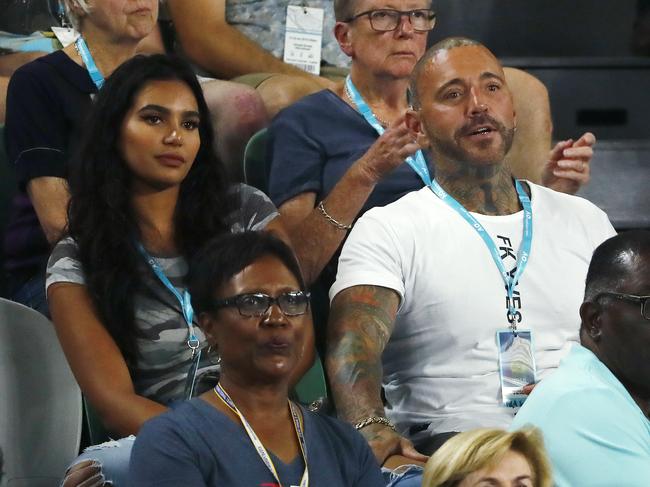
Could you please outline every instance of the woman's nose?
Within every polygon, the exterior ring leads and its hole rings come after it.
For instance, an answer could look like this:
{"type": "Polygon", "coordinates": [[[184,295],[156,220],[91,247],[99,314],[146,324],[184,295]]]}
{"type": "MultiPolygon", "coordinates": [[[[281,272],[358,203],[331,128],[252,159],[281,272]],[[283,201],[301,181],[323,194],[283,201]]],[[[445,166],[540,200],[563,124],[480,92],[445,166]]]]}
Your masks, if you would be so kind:
{"type": "Polygon", "coordinates": [[[274,302],[270,304],[269,308],[264,315],[264,323],[268,325],[279,326],[286,326],[288,323],[288,318],[282,310],[277,302],[274,302]]]}
{"type": "Polygon", "coordinates": [[[166,135],[164,139],[164,142],[168,144],[175,145],[182,145],[183,142],[182,137],[178,129],[174,129],[166,135]]]}

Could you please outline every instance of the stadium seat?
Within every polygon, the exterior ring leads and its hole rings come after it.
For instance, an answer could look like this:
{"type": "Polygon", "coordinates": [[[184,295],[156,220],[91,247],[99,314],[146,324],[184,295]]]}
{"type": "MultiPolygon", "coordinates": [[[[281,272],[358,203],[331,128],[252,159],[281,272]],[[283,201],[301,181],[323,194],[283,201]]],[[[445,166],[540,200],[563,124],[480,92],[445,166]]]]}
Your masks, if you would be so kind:
{"type": "Polygon", "coordinates": [[[293,395],[298,402],[308,405],[313,405],[317,410],[325,405],[327,398],[327,388],[324,370],[320,358],[317,354],[313,365],[305,374],[299,382],[294,388],[293,395]]]}
{"type": "Polygon", "coordinates": [[[7,485],[14,487],[53,487],[58,485],[67,465],[78,455],[81,433],[82,407],[80,391],[65,358],[51,322],[38,312],[12,301],[0,299],[0,444],[4,457],[4,469],[7,485]]]}
{"type": "Polygon", "coordinates": [[[249,185],[254,187],[268,194],[268,182],[269,168],[266,157],[267,129],[262,129],[251,137],[246,146],[244,155],[243,168],[244,182],[249,185]]]}

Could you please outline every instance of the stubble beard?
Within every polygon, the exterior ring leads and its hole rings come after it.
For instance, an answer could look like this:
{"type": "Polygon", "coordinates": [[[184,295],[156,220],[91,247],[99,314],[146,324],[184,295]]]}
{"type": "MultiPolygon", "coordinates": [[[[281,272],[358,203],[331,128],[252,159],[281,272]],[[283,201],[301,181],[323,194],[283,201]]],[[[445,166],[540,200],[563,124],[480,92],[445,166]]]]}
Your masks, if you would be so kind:
{"type": "Polygon", "coordinates": [[[492,117],[485,115],[479,119],[475,119],[456,130],[452,138],[445,138],[437,137],[427,128],[427,134],[436,157],[455,162],[457,165],[480,172],[490,173],[503,164],[505,157],[512,147],[515,131],[514,127],[509,128],[492,117]],[[491,148],[492,141],[488,140],[477,143],[479,151],[489,150],[492,155],[485,154],[485,156],[477,155],[476,151],[472,152],[463,148],[462,142],[470,126],[475,126],[483,123],[488,123],[494,127],[499,134],[501,140],[499,147],[491,148]]]}

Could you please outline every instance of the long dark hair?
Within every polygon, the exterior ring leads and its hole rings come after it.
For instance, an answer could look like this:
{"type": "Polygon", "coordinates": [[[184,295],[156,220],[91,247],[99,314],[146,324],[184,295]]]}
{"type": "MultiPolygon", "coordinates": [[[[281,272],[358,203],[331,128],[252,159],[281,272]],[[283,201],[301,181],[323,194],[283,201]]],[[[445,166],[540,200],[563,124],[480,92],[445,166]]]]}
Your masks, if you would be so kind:
{"type": "Polygon", "coordinates": [[[120,349],[129,366],[133,366],[137,357],[134,300],[134,294],[142,288],[142,277],[137,270],[142,259],[135,245],[140,236],[139,226],[132,207],[130,193],[132,174],[118,150],[122,123],[136,96],[150,81],[177,80],[183,82],[191,89],[197,102],[200,116],[199,131],[201,143],[196,159],[181,187],[174,217],[175,241],[184,257],[189,258],[210,238],[227,230],[226,218],[232,203],[227,194],[227,183],[223,167],[216,157],[213,145],[213,131],[209,112],[199,84],[189,65],[180,59],[161,55],[137,56],[122,64],[109,78],[97,96],[75,158],[70,162],[68,179],[71,197],[68,212],[68,233],[77,243],[87,286],[101,320],[120,349]]]}

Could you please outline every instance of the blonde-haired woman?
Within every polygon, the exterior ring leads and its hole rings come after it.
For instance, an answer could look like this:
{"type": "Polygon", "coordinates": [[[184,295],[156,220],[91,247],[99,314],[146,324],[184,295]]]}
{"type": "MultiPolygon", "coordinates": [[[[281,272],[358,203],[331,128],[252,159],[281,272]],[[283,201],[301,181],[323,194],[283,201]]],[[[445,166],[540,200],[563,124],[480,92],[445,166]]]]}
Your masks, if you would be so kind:
{"type": "Polygon", "coordinates": [[[486,486],[497,487],[549,487],[553,485],[550,465],[544,447],[541,432],[533,428],[511,432],[495,429],[477,429],[461,433],[446,441],[427,462],[423,476],[422,487],[482,487],[486,486]]]}

